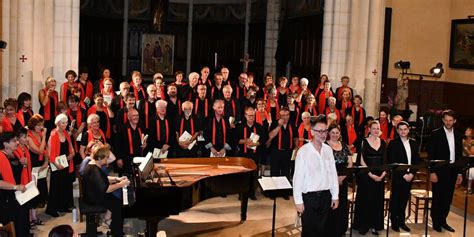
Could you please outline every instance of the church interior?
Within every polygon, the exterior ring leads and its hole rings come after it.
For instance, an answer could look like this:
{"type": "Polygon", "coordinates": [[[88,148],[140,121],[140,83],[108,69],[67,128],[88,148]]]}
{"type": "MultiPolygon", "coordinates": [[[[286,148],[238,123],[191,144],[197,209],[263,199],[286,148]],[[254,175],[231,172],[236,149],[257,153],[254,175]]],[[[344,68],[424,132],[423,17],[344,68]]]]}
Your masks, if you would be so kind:
{"type": "MultiPolygon", "coordinates": [[[[112,115],[110,125],[100,122],[100,130],[111,130],[112,135],[102,132],[102,140],[122,162],[122,150],[127,150],[133,175],[128,178],[134,189],[119,194],[133,198],[122,205],[124,236],[302,236],[302,228],[291,189],[278,194],[265,192],[256,178],[273,175],[272,160],[286,143],[281,141],[282,132],[272,133],[286,107],[277,96],[273,107],[271,92],[281,93],[281,79],[285,78],[286,95],[291,92],[296,107],[295,131],[289,133],[288,173],[281,172],[291,183],[295,169],[291,147],[311,141],[313,132],[305,132],[303,110],[312,119],[322,113],[329,119],[333,115],[322,74],[327,77],[336,108],[335,115],[343,143],[347,117],[353,107],[341,107],[336,88],[350,88],[351,106],[358,99],[364,112],[352,109],[352,119],[361,126],[355,141],[346,134],[352,147],[370,135],[372,126],[366,117],[378,122],[386,144],[398,138],[398,123],[392,123],[398,117],[409,125],[409,139],[416,141],[419,158],[427,164],[413,173],[404,219],[410,231],[404,231],[390,223],[392,177],[386,176],[382,199],[383,226],[365,231],[353,227],[358,186],[356,178],[349,175],[344,186],[346,196],[344,225],[330,227],[344,229],[342,233],[317,236],[426,236],[473,236],[474,230],[474,137],[474,0],[148,0],[1,0],[0,5],[0,78],[1,116],[8,120],[9,99],[20,100],[20,93],[28,93],[31,113],[43,115],[46,128],[50,102],[43,102],[50,78],[56,82],[56,106],[64,105],[64,111],[69,110],[70,95],[75,96],[67,87],[69,74],[80,79],[85,72],[94,88],[94,98],[85,97],[86,87],[78,98],[84,106],[82,138],[71,135],[80,162],[74,164],[79,167],[84,157],[79,148],[89,147],[92,130],[86,132],[97,91],[112,115]],[[432,134],[438,129],[446,129],[445,114],[447,110],[455,111],[453,145],[449,142],[447,161],[452,169],[455,165],[462,182],[455,184],[442,229],[432,218],[433,183],[430,178],[440,154],[435,160],[432,134]],[[190,135],[201,151],[181,148],[182,130],[189,130],[183,121],[186,106],[190,104],[194,116],[217,113],[218,101],[223,102],[224,118],[222,135],[213,120],[204,120],[199,127],[203,141],[195,137],[192,118],[190,135]],[[247,153],[245,120],[250,104],[256,112],[256,123],[268,114],[268,128],[261,137],[269,140],[247,158],[235,158],[247,153]],[[157,122],[157,135],[143,116],[154,120],[160,109],[159,101],[164,101],[166,113],[170,113],[169,84],[184,96],[178,98],[177,119],[170,119],[170,133],[157,122]],[[156,85],[156,109],[152,118],[147,110],[142,113],[143,101],[147,107],[148,85],[155,85],[159,74],[161,89],[156,85]],[[154,154],[168,144],[168,133],[176,147],[171,146],[168,158],[146,160],[146,151],[154,154]],[[133,123],[132,109],[140,114],[138,144],[134,146],[128,122],[133,123]],[[214,151],[215,141],[222,136],[225,144],[235,140],[237,150],[222,148],[223,153],[214,151]],[[225,82],[231,85],[232,101],[239,101],[239,117],[235,113],[235,103],[227,106],[225,82]],[[167,166],[164,177],[149,181],[143,170],[159,175],[160,163],[167,166]],[[142,165],[131,164],[135,147],[141,148],[142,165]],[[256,102],[244,102],[250,87],[255,88],[256,102]],[[133,85],[137,72],[141,80],[143,98],[133,85]],[[223,77],[225,68],[228,74],[220,88],[212,86],[217,77],[223,77]],[[204,108],[200,107],[200,86],[207,88],[204,108]],[[130,91],[120,100],[123,82],[128,82],[130,91]],[[202,174],[203,166],[224,170],[202,174]],[[254,78],[249,88],[242,80],[243,75],[254,78]],[[103,93],[105,84],[110,81],[112,96],[103,93]],[[244,142],[240,143],[237,130],[244,126],[244,142]],[[304,78],[310,95],[299,91],[304,78]],[[190,170],[193,175],[177,175],[179,169],[190,170]],[[261,115],[258,108],[259,97],[264,97],[261,115]],[[235,123],[224,115],[233,110],[235,123]],[[161,141],[160,131],[166,131],[166,144],[161,141]],[[197,74],[195,89],[191,87],[193,74],[197,74]],[[175,82],[179,70],[183,86],[175,82]],[[316,111],[308,107],[311,100],[312,96],[316,111]],[[112,111],[116,97],[120,107],[112,111]],[[226,141],[226,131],[233,131],[231,137],[226,141]],[[201,79],[206,68],[208,79],[201,79]],[[245,88],[245,94],[240,95],[239,88],[245,88]],[[382,113],[387,124],[382,127],[382,113]]],[[[110,215],[104,210],[93,215],[81,214],[84,187],[78,169],[72,181],[73,208],[52,216],[44,202],[37,207],[34,216],[29,215],[31,236],[47,236],[54,227],[68,224],[76,234],[83,233],[92,236],[90,228],[99,230],[101,237],[111,233],[110,215]]],[[[0,167],[0,200],[8,200],[11,185],[3,186],[6,174],[0,167]]],[[[16,230],[21,222],[10,221],[0,226],[0,234],[12,224],[16,230]]],[[[362,147],[353,149],[348,159],[359,160],[362,147]]],[[[50,139],[42,145],[45,154],[51,152],[50,139]]],[[[80,115],[67,115],[70,121],[81,121],[80,115]]],[[[47,134],[58,125],[53,117],[47,134]]],[[[122,174],[122,164],[119,171],[109,169],[109,175],[122,174]]],[[[0,224],[6,209],[0,203],[0,224]]],[[[43,180],[54,180],[52,171],[43,180]]],[[[0,145],[1,151],[8,150],[8,145],[0,145]]],[[[20,130],[13,122],[13,132],[20,130]]]]}

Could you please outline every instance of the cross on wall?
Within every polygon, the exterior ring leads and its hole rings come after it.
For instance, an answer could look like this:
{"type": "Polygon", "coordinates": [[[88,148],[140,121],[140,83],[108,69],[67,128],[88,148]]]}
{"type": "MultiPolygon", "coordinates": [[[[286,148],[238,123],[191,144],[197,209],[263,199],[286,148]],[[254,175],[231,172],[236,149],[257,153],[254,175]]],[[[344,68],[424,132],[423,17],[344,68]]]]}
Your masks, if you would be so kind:
{"type": "Polygon", "coordinates": [[[19,58],[20,62],[21,60],[23,64],[27,59],[25,56],[26,55],[21,55],[23,56],[19,58]]]}

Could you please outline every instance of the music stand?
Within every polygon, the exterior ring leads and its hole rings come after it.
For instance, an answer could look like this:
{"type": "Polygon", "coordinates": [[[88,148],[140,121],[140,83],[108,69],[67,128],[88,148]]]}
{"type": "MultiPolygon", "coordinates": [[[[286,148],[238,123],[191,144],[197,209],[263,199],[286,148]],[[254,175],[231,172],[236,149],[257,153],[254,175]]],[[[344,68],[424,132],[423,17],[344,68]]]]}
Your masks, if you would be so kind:
{"type": "MultiPolygon", "coordinates": [[[[446,160],[429,160],[427,167],[428,169],[428,176],[431,176],[431,171],[433,168],[440,167],[446,165],[447,165],[448,161],[446,160]]],[[[428,237],[428,217],[429,215],[428,202],[426,199],[424,205],[425,206],[425,210],[426,210],[424,218],[425,224],[425,233],[424,237],[428,237]]],[[[427,194],[428,196],[429,194],[429,190],[427,194]]]]}
{"type": "Polygon", "coordinates": [[[258,179],[259,184],[262,189],[264,195],[269,198],[273,199],[273,205],[272,226],[272,237],[276,236],[275,235],[275,229],[276,209],[276,199],[279,197],[289,196],[292,192],[293,190],[291,186],[291,183],[289,187],[283,187],[276,185],[273,187],[267,187],[262,180],[265,178],[272,178],[270,179],[277,178],[281,178],[283,177],[289,182],[287,178],[283,176],[281,177],[263,177],[260,179],[258,179]]]}
{"type": "Polygon", "coordinates": [[[348,236],[352,237],[353,221],[354,210],[355,200],[355,187],[356,177],[357,173],[362,172],[368,169],[368,167],[364,166],[354,166],[352,167],[348,167],[344,168],[339,171],[338,172],[338,176],[341,175],[352,176],[353,180],[352,185],[352,201],[354,202],[351,206],[350,211],[350,216],[351,220],[350,224],[351,224],[349,229],[350,233],[350,235],[348,236]]]}
{"type": "MultiPolygon", "coordinates": [[[[460,159],[456,161],[453,165],[454,167],[458,167],[464,170],[467,170],[467,178],[469,179],[469,176],[470,168],[474,167],[474,156],[465,156],[460,159]]],[[[466,231],[467,225],[466,221],[467,219],[468,199],[468,192],[466,189],[465,198],[464,215],[463,232],[463,236],[465,237],[466,235],[466,231]]],[[[469,180],[467,181],[470,182],[469,180]]]]}

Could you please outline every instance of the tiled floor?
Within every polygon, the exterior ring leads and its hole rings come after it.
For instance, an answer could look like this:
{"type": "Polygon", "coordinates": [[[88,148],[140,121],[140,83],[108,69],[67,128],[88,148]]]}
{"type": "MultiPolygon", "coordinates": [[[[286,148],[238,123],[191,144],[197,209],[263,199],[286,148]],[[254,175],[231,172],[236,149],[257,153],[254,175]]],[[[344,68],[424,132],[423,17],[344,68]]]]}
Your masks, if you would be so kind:
{"type": "MultiPolygon", "coordinates": [[[[237,195],[230,195],[226,198],[219,197],[210,199],[200,203],[196,206],[177,216],[173,216],[159,223],[159,229],[166,231],[167,236],[255,236],[262,237],[271,236],[272,214],[272,200],[259,195],[257,201],[249,201],[248,216],[248,220],[242,224],[239,222],[240,218],[240,203],[237,199],[237,195]]],[[[276,236],[300,236],[300,229],[294,227],[295,211],[292,198],[288,201],[279,198],[277,202],[276,236]]],[[[38,227],[35,231],[36,236],[47,236],[47,234],[52,227],[62,224],[71,224],[76,232],[84,232],[85,228],[85,223],[72,223],[72,215],[68,214],[60,217],[51,219],[41,211],[40,218],[46,221],[47,225],[38,227]]],[[[456,229],[455,233],[446,232],[438,233],[429,228],[429,232],[430,236],[462,236],[463,222],[462,211],[453,207],[448,219],[449,224],[456,229]]],[[[124,231],[131,236],[137,236],[139,232],[143,232],[145,225],[143,221],[135,219],[126,219],[125,224],[124,231]]],[[[424,224],[407,224],[412,230],[411,234],[407,233],[397,233],[390,230],[390,236],[423,236],[424,232],[424,224]]],[[[466,236],[474,236],[474,217],[470,215],[467,226],[468,231],[466,236]]],[[[359,236],[356,230],[352,236],[359,236]]],[[[103,226],[98,230],[106,230],[103,226]]],[[[384,236],[385,232],[380,234],[384,236]]],[[[371,236],[370,233],[365,236],[371,236]]]]}

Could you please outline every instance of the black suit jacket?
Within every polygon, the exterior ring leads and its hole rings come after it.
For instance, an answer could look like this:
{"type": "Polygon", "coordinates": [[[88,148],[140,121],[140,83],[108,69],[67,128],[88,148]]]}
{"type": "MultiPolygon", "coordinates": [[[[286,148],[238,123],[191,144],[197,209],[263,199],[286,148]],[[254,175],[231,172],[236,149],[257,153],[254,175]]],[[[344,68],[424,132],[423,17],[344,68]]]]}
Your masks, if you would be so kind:
{"type": "MultiPolygon", "coordinates": [[[[389,143],[387,150],[387,153],[388,163],[399,163],[408,164],[408,159],[405,148],[402,141],[400,137],[397,137],[389,143]]],[[[412,165],[417,164],[422,161],[421,160],[418,151],[418,145],[416,141],[412,139],[409,139],[409,141],[411,152],[411,163],[412,165]]],[[[417,172],[416,171],[415,169],[411,169],[410,171],[413,175],[417,172]]]]}
{"type": "MultiPolygon", "coordinates": [[[[443,127],[442,127],[435,130],[431,132],[430,140],[428,144],[427,149],[429,157],[429,160],[443,160],[450,161],[450,153],[449,146],[446,134],[443,127]]],[[[455,161],[462,158],[463,147],[462,146],[462,134],[454,128],[455,151],[455,161]]],[[[462,170],[459,170],[459,174],[460,172],[462,170]]]]}

